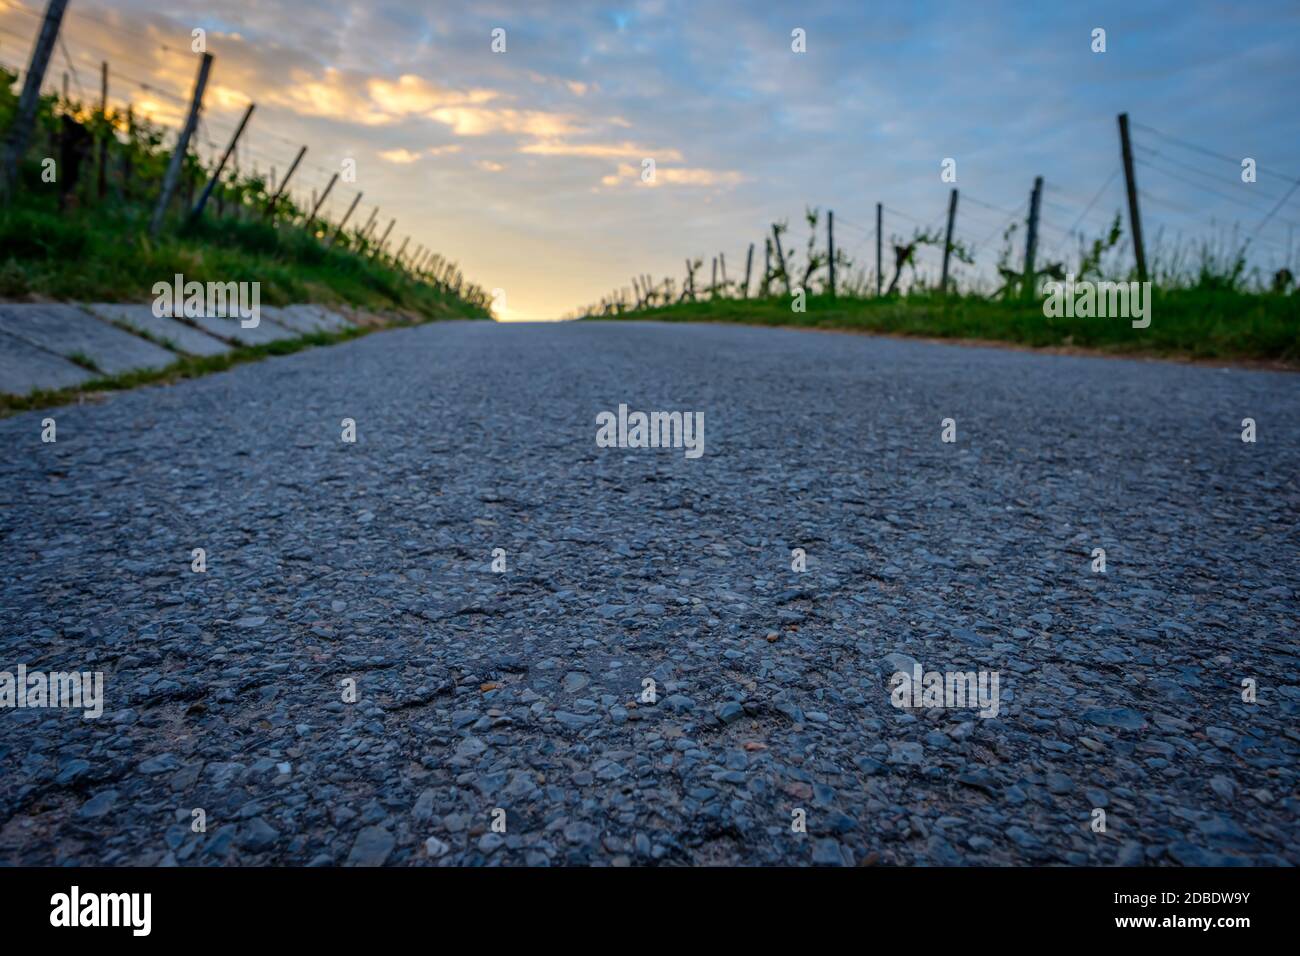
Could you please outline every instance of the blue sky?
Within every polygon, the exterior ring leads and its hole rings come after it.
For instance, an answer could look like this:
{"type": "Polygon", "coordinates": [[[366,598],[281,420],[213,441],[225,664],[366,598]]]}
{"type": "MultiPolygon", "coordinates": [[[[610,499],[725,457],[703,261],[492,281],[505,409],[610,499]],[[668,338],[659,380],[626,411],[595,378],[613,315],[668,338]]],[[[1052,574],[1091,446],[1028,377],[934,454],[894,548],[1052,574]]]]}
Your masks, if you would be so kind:
{"type": "MultiPolygon", "coordinates": [[[[206,124],[214,142],[229,134],[248,96],[260,103],[249,133],[250,161],[286,166],[298,141],[310,147],[299,188],[322,185],[345,157],[356,158],[364,213],[378,202],[381,223],[396,214],[395,234],[440,249],[484,287],[503,289],[509,318],[554,318],[643,272],[681,277],[683,258],[725,253],[732,276],[774,219],[792,220],[791,244],[802,246],[804,205],[835,209],[841,246],[869,266],[875,202],[886,203],[886,236],[940,221],[951,185],[939,178],[942,159],[955,158],[961,199],[957,233],[977,248],[979,268],[989,272],[1002,226],[1024,203],[1035,175],[1044,175],[1043,248],[1049,253],[1074,247],[1066,232],[1120,164],[1115,115],[1126,109],[1135,121],[1148,236],[1221,234],[1236,222],[1249,235],[1300,173],[1300,128],[1292,100],[1300,82],[1300,4],[1279,2],[895,3],[464,2],[335,4],[204,0],[94,4],[72,0],[67,37],[87,83],[97,59],[183,95],[193,79],[188,31],[204,25],[216,58],[206,124]],[[1242,184],[1235,156],[1258,161],[1258,183],[1242,184]],[[1220,159],[1172,143],[1144,127],[1228,157],[1220,159]],[[641,160],[655,158],[657,182],[640,182],[641,160]],[[491,30],[506,30],[506,53],[491,52],[491,30]],[[806,30],[807,53],[790,51],[794,28],[806,30]],[[1091,32],[1106,29],[1106,53],[1091,52],[1091,32]]],[[[1285,261],[1290,223],[1300,223],[1300,200],[1295,195],[1260,234],[1256,262],[1271,270],[1285,261]]],[[[1093,235],[1122,203],[1122,180],[1115,176],[1081,225],[1093,235]]],[[[30,36],[36,20],[13,7],[41,8],[34,0],[0,0],[0,25],[30,36]]],[[[0,61],[22,60],[28,47],[5,32],[0,61]]],[[[177,105],[161,99],[153,105],[164,122],[177,105]]],[[[340,189],[331,206],[340,214],[352,194],[340,189]]],[[[113,93],[142,99],[126,80],[113,93]]]]}

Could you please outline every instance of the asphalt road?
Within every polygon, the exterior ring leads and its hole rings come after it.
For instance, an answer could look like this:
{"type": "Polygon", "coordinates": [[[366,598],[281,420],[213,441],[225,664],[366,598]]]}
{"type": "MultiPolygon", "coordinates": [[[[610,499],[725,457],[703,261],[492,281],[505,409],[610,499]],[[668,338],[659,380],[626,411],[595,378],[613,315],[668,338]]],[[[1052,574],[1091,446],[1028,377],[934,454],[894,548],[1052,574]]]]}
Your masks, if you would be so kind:
{"type": "Polygon", "coordinates": [[[698,325],[445,323],[387,332],[194,380],[0,421],[0,670],[103,672],[103,715],[28,706],[0,710],[0,862],[32,864],[704,864],[1134,864],[1299,863],[1296,598],[1300,583],[1300,378],[1290,374],[1063,356],[807,332],[698,325]],[[704,413],[704,450],[598,447],[596,417],[619,408],[704,413]],[[916,663],[922,671],[998,674],[996,716],[966,705],[895,707],[889,676],[916,663]],[[41,443],[43,418],[57,419],[57,443],[41,443]],[[341,442],[341,419],[355,419],[357,442],[341,442]],[[1240,440],[1245,417],[1256,420],[1257,442],[1240,440]],[[1093,572],[1093,548],[1106,549],[1106,573],[1093,572]],[[206,572],[192,571],[192,549],[206,550],[206,572]],[[793,548],[805,549],[806,572],[791,570],[793,548]],[[942,442],[942,419],[955,420],[955,442],[942,442]],[[505,573],[492,571],[494,548],[505,549],[505,573]]]}

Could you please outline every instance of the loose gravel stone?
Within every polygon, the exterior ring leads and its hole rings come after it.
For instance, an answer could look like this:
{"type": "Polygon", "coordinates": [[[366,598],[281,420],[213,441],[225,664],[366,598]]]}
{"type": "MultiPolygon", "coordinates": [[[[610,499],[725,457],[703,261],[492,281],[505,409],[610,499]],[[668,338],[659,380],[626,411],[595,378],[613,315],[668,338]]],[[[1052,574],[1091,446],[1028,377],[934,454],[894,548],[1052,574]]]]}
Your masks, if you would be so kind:
{"type": "Polygon", "coordinates": [[[389,831],[379,826],[369,826],[362,829],[358,834],[346,861],[348,866],[382,866],[395,846],[395,838],[389,831]]]}

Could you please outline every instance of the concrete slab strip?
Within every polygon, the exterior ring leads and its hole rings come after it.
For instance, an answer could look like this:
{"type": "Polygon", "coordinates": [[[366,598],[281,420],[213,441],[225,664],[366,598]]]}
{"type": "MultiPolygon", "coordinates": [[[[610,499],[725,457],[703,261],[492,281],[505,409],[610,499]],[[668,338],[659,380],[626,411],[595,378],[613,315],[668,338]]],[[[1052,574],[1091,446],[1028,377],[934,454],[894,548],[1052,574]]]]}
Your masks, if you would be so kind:
{"type": "Polygon", "coordinates": [[[260,321],[256,327],[243,328],[239,319],[233,318],[201,316],[191,320],[203,330],[220,338],[243,345],[258,345],[284,339],[298,338],[298,333],[263,317],[259,316],[260,321]]]}
{"type": "Polygon", "coordinates": [[[278,325],[291,330],[297,335],[305,335],[317,331],[315,324],[296,313],[284,308],[269,306],[261,306],[261,318],[263,322],[271,321],[278,325]]]}
{"type": "Polygon", "coordinates": [[[151,304],[96,303],[84,307],[103,320],[128,326],[157,340],[169,342],[176,350],[193,356],[207,356],[221,354],[231,350],[231,346],[215,337],[168,316],[159,317],[154,315],[151,304]]]}
{"type": "Polygon", "coordinates": [[[289,307],[283,311],[309,316],[320,331],[337,332],[353,327],[352,323],[341,315],[323,306],[312,304],[297,304],[289,307]]]}
{"type": "Polygon", "coordinates": [[[38,347],[20,338],[0,332],[0,392],[21,396],[37,389],[56,389],[79,385],[93,378],[93,374],[67,360],[38,347]]]}
{"type": "Polygon", "coordinates": [[[152,304],[104,303],[77,305],[58,303],[0,303],[0,392],[22,396],[36,389],[54,389],[80,385],[97,377],[135,370],[163,368],[175,361],[177,354],[142,336],[167,343],[180,353],[204,356],[229,352],[234,345],[256,345],[322,331],[341,331],[355,324],[337,311],[309,303],[280,308],[263,307],[259,327],[244,329],[237,318],[199,317],[190,323],[153,315],[152,304]],[[89,359],[100,370],[94,373],[71,360],[71,355],[89,359]],[[125,326],[140,334],[133,334],[118,326],[125,326]]]}
{"type": "Polygon", "coordinates": [[[153,369],[165,367],[175,360],[174,354],[163,348],[106,323],[77,306],[53,303],[30,304],[22,303],[0,303],[0,330],[67,359],[75,355],[89,359],[101,373],[111,375],[139,369],[153,369]]]}

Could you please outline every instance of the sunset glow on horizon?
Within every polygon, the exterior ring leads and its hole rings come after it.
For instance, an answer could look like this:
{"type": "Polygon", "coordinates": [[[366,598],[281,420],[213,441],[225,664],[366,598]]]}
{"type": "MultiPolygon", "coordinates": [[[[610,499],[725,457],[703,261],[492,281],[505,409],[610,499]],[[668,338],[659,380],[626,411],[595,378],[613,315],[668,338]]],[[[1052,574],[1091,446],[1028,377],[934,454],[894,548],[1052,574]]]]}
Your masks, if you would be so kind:
{"type": "MultiPolygon", "coordinates": [[[[517,10],[506,4],[355,4],[330,13],[307,3],[175,2],[164,15],[142,0],[96,3],[73,1],[48,85],[70,72],[73,95],[97,101],[101,60],[110,63],[110,100],[174,129],[194,81],[191,30],[202,28],[215,59],[199,140],[203,159],[219,154],[249,100],[258,104],[239,154],[241,167],[284,173],[300,144],[309,150],[290,187],[303,203],[350,157],[356,160],[357,182],[334,189],[322,212],[337,221],[358,189],[365,194],[356,215],[397,219],[393,238],[435,249],[485,289],[501,289],[499,319],[558,319],[639,275],[683,277],[683,259],[724,254],[732,271],[778,219],[792,222],[791,242],[801,246],[805,205],[833,209],[854,268],[875,263],[870,234],[877,200],[898,211],[886,228],[901,232],[943,216],[949,186],[938,177],[942,159],[956,156],[962,193],[1001,211],[1020,207],[1035,174],[1047,181],[1046,240],[1055,244],[1116,164],[1115,113],[1124,111],[1155,126],[1256,158],[1262,171],[1281,170],[1300,150],[1300,133],[1276,107],[1296,84],[1297,8],[1273,2],[1234,9],[1227,28],[1195,5],[1102,3],[1087,11],[1046,9],[1003,19],[993,4],[974,18],[959,4],[919,3],[870,13],[821,4],[539,3],[517,10]],[[1088,48],[1089,30],[1100,22],[1110,31],[1105,70],[1088,48]],[[793,28],[807,31],[807,53],[791,53],[793,28]],[[504,30],[504,52],[493,52],[493,30],[504,30]],[[641,177],[646,159],[655,160],[654,181],[641,177]],[[1227,83],[1246,70],[1256,82],[1227,83]],[[1079,52],[1063,64],[1062,46],[1079,52]]],[[[0,0],[0,62],[12,69],[24,65],[41,10],[32,0],[0,0]]],[[[1112,182],[1081,227],[1094,229],[1121,207],[1123,184],[1112,182]]],[[[1278,219],[1256,249],[1266,266],[1288,241],[1288,223],[1278,219]]],[[[1226,225],[1255,222],[1227,204],[1200,217],[1226,225]]],[[[1193,231],[1193,225],[1155,208],[1152,229],[1193,231]]],[[[970,268],[990,270],[999,238],[995,229],[970,268]]]]}

